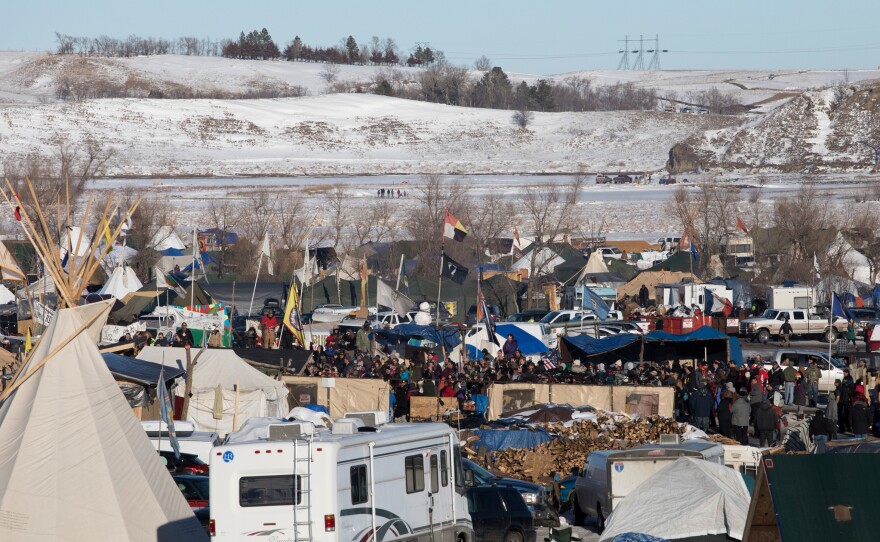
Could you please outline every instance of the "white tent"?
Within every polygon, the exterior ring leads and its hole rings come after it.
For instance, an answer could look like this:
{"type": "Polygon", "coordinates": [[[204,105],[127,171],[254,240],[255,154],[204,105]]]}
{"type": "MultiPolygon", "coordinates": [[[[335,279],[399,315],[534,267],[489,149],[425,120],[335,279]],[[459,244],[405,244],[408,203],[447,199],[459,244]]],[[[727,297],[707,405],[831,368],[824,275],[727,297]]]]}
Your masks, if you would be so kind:
{"type": "Polygon", "coordinates": [[[4,285],[0,285],[0,305],[5,304],[10,304],[16,302],[16,298],[15,294],[11,291],[4,285]]]}
{"type": "Polygon", "coordinates": [[[4,243],[0,242],[0,277],[6,281],[26,281],[26,276],[12,255],[7,248],[4,243]]]}
{"type": "Polygon", "coordinates": [[[585,267],[583,273],[586,274],[605,273],[609,273],[609,269],[604,261],[600,250],[594,250],[591,254],[585,267]]]}
{"type": "MultiPolygon", "coordinates": [[[[195,423],[201,430],[212,431],[225,435],[233,431],[233,420],[235,412],[235,385],[239,390],[238,420],[239,427],[250,417],[282,417],[288,412],[287,396],[288,390],[284,384],[269,377],[251,366],[230,349],[211,349],[201,350],[193,348],[191,353],[195,366],[192,377],[192,392],[187,419],[195,423]],[[218,385],[223,389],[223,412],[219,420],[215,416],[215,398],[218,385]]],[[[186,351],[182,348],[145,347],[138,355],[139,359],[186,369],[186,351]]],[[[175,394],[182,397],[184,392],[183,386],[177,386],[175,394]]]]}
{"type": "Polygon", "coordinates": [[[88,235],[84,235],[80,227],[72,226],[61,232],[60,245],[60,255],[63,260],[68,251],[78,258],[88,255],[91,241],[88,235]]]}
{"type": "Polygon", "coordinates": [[[55,296],[56,292],[54,279],[48,274],[38,280],[24,287],[17,290],[18,299],[25,300],[29,297],[35,299],[40,298],[40,296],[55,296]]]}
{"type": "Polygon", "coordinates": [[[736,470],[700,459],[685,457],[676,460],[650,477],[630,492],[628,496],[619,503],[609,518],[599,542],[611,541],[617,535],[629,532],[646,534],[670,540],[720,534],[739,540],[743,537],[750,501],[750,496],[741,475],[736,470]]]}
{"type": "Polygon", "coordinates": [[[101,261],[101,265],[105,272],[109,275],[113,269],[121,265],[121,264],[130,262],[138,253],[138,251],[126,245],[118,244],[114,244],[110,251],[103,255],[101,261]]]}
{"type": "Polygon", "coordinates": [[[175,249],[184,250],[186,246],[179,236],[174,231],[170,226],[160,226],[147,245],[157,251],[163,251],[171,248],[175,249]]]}
{"type": "Polygon", "coordinates": [[[119,266],[114,269],[107,281],[97,293],[101,295],[111,295],[121,300],[128,294],[139,290],[143,285],[137,277],[133,269],[127,266],[119,266]]]}
{"type": "Polygon", "coordinates": [[[112,303],[104,302],[59,311],[24,365],[23,374],[34,371],[0,406],[0,540],[7,541],[140,541],[145,542],[207,540],[200,525],[150,443],[95,346],[112,303]]]}

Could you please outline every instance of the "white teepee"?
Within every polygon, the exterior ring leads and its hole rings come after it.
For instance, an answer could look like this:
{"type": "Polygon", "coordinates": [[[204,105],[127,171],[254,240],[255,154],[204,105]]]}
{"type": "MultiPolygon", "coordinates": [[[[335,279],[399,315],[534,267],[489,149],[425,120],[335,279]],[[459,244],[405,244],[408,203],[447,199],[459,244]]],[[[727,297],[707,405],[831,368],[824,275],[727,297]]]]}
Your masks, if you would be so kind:
{"type": "Polygon", "coordinates": [[[4,243],[0,242],[0,277],[5,281],[26,281],[26,276],[12,255],[7,248],[4,243]]]}
{"type": "Polygon", "coordinates": [[[15,380],[22,383],[0,405],[0,540],[7,541],[187,541],[208,539],[166,470],[103,361],[96,344],[112,303],[103,302],[59,310],[15,380]]]}
{"type": "Polygon", "coordinates": [[[123,265],[115,268],[110,275],[107,281],[97,293],[101,295],[111,295],[121,300],[128,294],[139,290],[143,285],[139,280],[132,268],[123,265]]]}

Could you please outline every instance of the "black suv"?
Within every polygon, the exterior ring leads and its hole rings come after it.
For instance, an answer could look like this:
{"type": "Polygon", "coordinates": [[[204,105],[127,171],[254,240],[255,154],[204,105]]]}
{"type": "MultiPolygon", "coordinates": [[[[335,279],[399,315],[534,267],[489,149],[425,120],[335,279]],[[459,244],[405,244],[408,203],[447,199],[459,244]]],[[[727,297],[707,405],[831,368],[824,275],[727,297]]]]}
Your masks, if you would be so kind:
{"type": "Polygon", "coordinates": [[[532,516],[521,495],[516,489],[502,486],[476,486],[468,489],[466,495],[468,503],[468,508],[473,524],[475,540],[494,542],[536,542],[536,532],[533,525],[532,516]]]}
{"type": "Polygon", "coordinates": [[[468,459],[462,459],[462,468],[467,485],[480,486],[495,486],[512,488],[520,494],[533,518],[533,523],[538,526],[559,526],[559,518],[554,506],[547,501],[545,488],[531,482],[510,478],[499,477],[468,459]]]}

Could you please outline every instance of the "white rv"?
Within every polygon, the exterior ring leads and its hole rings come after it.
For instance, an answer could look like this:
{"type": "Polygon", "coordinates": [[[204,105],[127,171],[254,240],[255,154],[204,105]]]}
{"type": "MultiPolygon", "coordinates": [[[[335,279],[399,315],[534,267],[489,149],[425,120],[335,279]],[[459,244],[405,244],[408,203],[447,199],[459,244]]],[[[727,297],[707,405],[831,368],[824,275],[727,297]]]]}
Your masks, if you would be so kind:
{"type": "Polygon", "coordinates": [[[268,427],[268,438],[220,446],[213,449],[210,465],[210,529],[215,541],[392,541],[428,540],[454,542],[473,542],[473,533],[466,498],[456,434],[448,425],[435,423],[405,424],[384,424],[385,412],[350,414],[334,423],[332,429],[317,428],[309,422],[282,422],[268,427]]]}

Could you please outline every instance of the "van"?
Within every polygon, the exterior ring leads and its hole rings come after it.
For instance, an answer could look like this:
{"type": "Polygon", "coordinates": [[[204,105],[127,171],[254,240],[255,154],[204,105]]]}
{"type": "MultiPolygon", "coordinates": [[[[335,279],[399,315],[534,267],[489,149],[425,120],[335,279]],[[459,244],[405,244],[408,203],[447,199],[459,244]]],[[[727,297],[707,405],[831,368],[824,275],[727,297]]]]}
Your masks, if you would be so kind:
{"type": "MultiPolygon", "coordinates": [[[[220,439],[218,434],[214,432],[196,431],[195,423],[187,421],[175,421],[174,426],[180,452],[195,455],[206,464],[210,462],[211,452],[213,447],[220,445],[220,439]]],[[[173,451],[170,441],[167,424],[161,421],[142,421],[141,425],[147,434],[154,448],[159,451],[173,451]]]]}

